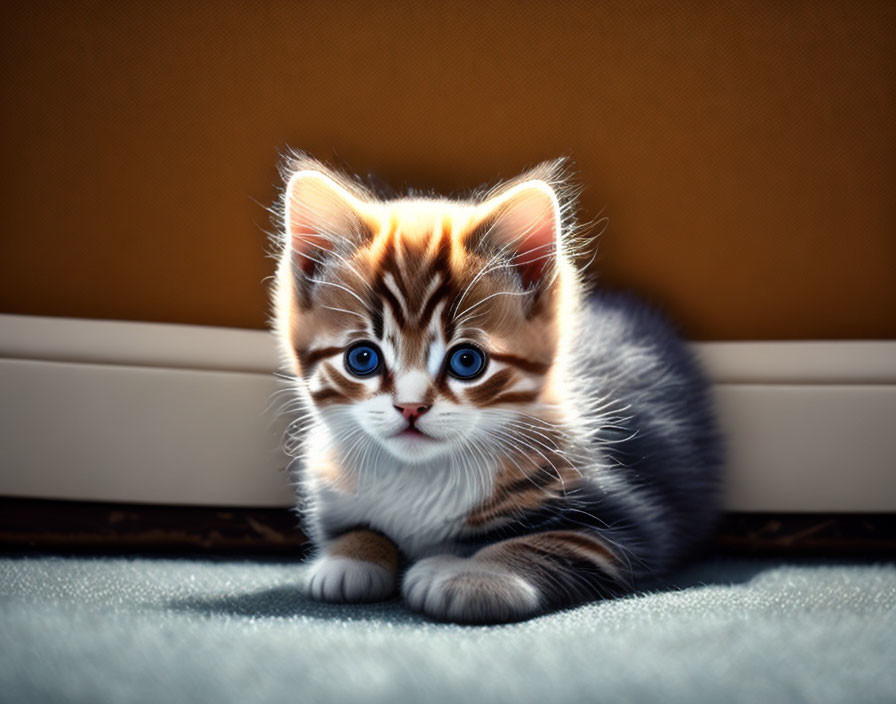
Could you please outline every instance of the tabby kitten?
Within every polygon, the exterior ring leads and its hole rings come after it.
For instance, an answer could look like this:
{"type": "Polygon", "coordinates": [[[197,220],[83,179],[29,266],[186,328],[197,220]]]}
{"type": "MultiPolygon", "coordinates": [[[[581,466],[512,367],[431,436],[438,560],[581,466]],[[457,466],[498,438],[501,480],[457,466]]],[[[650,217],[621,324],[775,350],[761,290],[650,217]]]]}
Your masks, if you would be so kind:
{"type": "Polygon", "coordinates": [[[289,164],[283,202],[284,232],[274,294],[275,324],[285,365],[295,373],[293,384],[308,414],[294,425],[302,440],[296,476],[305,524],[316,550],[308,572],[307,593],[315,599],[339,602],[386,600],[399,590],[410,607],[433,618],[462,622],[503,622],[630,589],[637,579],[662,573],[708,537],[717,514],[720,444],[703,377],[687,349],[655,313],[619,296],[587,295],[573,259],[579,242],[571,219],[572,199],[559,162],[548,163],[469,201],[417,196],[386,200],[310,158],[300,155],[289,164]]]}

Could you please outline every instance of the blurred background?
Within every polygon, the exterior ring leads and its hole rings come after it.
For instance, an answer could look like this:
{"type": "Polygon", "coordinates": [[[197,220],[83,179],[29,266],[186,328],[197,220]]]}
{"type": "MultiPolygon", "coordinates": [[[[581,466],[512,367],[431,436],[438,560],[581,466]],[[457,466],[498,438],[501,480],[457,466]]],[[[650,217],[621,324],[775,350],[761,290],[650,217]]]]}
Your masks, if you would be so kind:
{"type": "Polygon", "coordinates": [[[540,160],[569,155],[583,187],[581,218],[609,217],[594,267],[604,285],[634,289],[671,313],[696,340],[883,339],[896,337],[896,70],[896,4],[888,1],[708,3],[550,2],[178,2],[4,2],[0,11],[0,152],[3,207],[0,212],[0,312],[263,328],[269,311],[265,283],[274,263],[266,254],[267,207],[278,197],[277,161],[290,146],[357,173],[371,173],[394,187],[456,193],[509,176],[540,160]]]}

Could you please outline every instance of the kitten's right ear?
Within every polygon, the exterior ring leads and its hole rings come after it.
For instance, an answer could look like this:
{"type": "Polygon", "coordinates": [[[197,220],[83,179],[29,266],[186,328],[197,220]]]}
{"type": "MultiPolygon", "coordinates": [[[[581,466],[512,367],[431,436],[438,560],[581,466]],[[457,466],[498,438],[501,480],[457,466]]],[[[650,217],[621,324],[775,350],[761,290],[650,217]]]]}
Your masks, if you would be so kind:
{"type": "Polygon", "coordinates": [[[293,266],[308,276],[323,264],[328,252],[335,249],[352,249],[370,236],[371,230],[365,215],[365,203],[327,173],[313,169],[304,169],[294,173],[289,179],[285,194],[285,226],[287,248],[292,258],[293,266]]]}

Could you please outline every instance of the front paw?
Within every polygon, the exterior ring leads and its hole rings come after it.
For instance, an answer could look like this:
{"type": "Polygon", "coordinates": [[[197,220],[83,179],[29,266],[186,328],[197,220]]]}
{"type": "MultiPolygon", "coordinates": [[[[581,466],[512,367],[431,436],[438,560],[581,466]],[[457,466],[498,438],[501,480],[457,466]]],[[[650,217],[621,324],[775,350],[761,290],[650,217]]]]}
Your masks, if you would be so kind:
{"type": "Polygon", "coordinates": [[[535,615],[541,608],[538,589],[526,579],[497,563],[447,555],[440,555],[420,560],[406,572],[402,585],[402,593],[409,607],[435,619],[467,623],[494,623],[521,620],[535,615]]]}
{"type": "Polygon", "coordinates": [[[306,585],[306,594],[316,600],[332,602],[368,602],[384,600],[394,594],[396,586],[394,572],[380,565],[370,562],[342,556],[331,556],[325,554],[314,560],[309,567],[306,585]]]}

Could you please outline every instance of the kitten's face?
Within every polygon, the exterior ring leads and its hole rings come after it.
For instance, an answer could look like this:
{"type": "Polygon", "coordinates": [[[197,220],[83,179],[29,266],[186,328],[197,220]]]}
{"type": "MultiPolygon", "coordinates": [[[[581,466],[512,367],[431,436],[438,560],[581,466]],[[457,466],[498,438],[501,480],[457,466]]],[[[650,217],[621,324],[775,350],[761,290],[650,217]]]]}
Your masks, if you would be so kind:
{"type": "Polygon", "coordinates": [[[555,195],[543,181],[525,181],[482,203],[430,200],[375,201],[319,167],[298,172],[292,177],[287,192],[287,245],[278,275],[277,323],[316,410],[345,454],[361,457],[373,444],[406,463],[420,463],[450,452],[488,453],[514,443],[513,417],[517,422],[550,400],[549,375],[557,351],[559,290],[556,274],[559,215],[555,195]]]}

